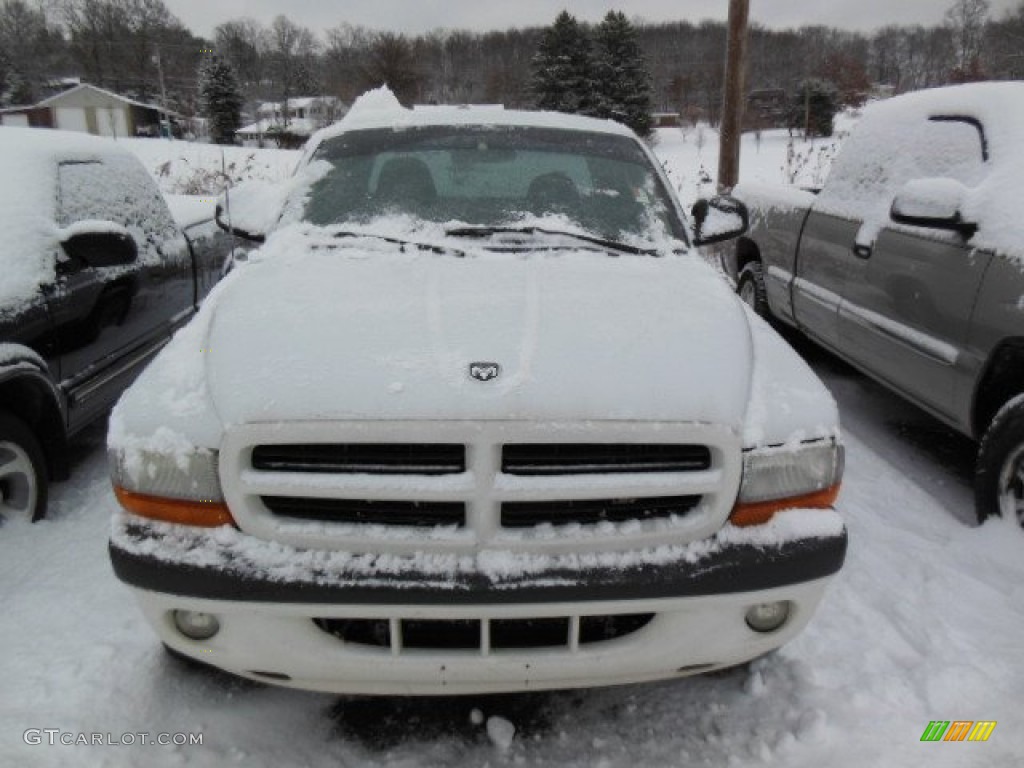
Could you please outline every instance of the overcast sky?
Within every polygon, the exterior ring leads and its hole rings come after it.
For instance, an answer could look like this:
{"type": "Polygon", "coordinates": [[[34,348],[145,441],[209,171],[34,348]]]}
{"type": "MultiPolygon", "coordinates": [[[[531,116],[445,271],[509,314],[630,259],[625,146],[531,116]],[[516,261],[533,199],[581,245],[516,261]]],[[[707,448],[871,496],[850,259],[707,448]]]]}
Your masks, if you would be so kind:
{"type": "MultiPolygon", "coordinates": [[[[367,27],[415,34],[438,28],[484,30],[547,25],[565,8],[582,20],[597,21],[610,9],[622,10],[630,17],[651,21],[725,19],[728,0],[633,0],[614,2],[601,0],[510,0],[301,0],[165,0],[166,6],[195,33],[208,36],[216,25],[230,19],[248,16],[267,24],[282,12],[293,21],[319,32],[344,22],[367,27]]],[[[952,0],[751,0],[751,18],[773,28],[818,24],[868,31],[887,24],[938,24],[952,0]]],[[[1022,0],[991,0],[992,13],[998,17],[1022,0]]]]}

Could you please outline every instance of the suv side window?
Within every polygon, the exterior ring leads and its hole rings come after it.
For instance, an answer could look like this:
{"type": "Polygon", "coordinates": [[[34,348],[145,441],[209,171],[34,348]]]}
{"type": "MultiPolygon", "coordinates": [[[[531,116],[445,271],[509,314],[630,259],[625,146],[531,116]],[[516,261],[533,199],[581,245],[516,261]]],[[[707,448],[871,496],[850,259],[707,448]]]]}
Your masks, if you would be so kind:
{"type": "Polygon", "coordinates": [[[111,156],[99,161],[61,163],[59,170],[59,190],[58,223],[62,228],[84,219],[98,219],[112,221],[126,227],[137,241],[141,260],[147,260],[147,244],[158,244],[174,236],[176,228],[166,204],[143,167],[132,157],[111,156]]]}

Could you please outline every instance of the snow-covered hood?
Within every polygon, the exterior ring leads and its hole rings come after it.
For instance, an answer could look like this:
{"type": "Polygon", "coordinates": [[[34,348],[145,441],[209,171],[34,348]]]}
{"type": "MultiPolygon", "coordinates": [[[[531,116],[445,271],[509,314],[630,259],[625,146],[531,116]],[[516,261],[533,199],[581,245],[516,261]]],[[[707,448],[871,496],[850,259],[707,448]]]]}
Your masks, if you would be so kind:
{"type": "Polygon", "coordinates": [[[590,251],[520,255],[475,251],[465,258],[422,252],[408,254],[353,247],[311,249],[290,238],[288,253],[268,242],[269,256],[240,270],[218,298],[204,352],[207,387],[224,425],[262,421],[344,419],[403,419],[650,420],[707,422],[740,427],[748,401],[752,362],[750,329],[741,307],[718,277],[695,257],[617,257],[590,251]],[[469,367],[478,362],[498,364],[501,373],[489,382],[472,379],[469,367]]]}

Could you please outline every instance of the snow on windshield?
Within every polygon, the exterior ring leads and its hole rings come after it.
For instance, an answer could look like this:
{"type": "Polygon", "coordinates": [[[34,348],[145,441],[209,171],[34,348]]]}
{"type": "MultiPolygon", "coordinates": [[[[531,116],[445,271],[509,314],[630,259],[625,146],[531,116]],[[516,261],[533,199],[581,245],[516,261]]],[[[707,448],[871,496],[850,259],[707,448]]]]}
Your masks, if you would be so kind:
{"type": "Polygon", "coordinates": [[[300,183],[283,220],[300,220],[320,226],[353,225],[366,231],[399,220],[467,226],[548,226],[638,245],[684,238],[683,226],[676,215],[668,193],[638,142],[628,136],[520,125],[427,125],[411,127],[366,129],[348,132],[323,140],[309,158],[307,169],[315,170],[305,184],[300,183]]]}

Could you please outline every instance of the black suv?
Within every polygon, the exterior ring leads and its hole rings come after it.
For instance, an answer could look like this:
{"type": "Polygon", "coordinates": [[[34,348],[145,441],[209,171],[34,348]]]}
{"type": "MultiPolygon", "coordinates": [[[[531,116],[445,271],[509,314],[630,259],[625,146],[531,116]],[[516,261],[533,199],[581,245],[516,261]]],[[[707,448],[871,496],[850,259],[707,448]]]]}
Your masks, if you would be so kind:
{"type": "Polygon", "coordinates": [[[202,297],[212,288],[230,254],[230,238],[211,221],[194,223],[184,232],[177,226],[159,189],[138,160],[112,141],[78,134],[40,129],[0,128],[0,333],[0,521],[17,516],[37,520],[46,513],[47,480],[65,478],[68,472],[66,449],[69,438],[105,412],[176,329],[190,319],[202,297]]]}

